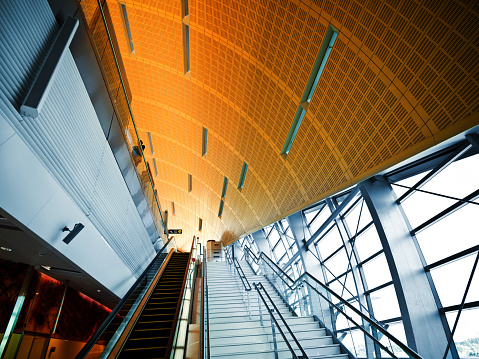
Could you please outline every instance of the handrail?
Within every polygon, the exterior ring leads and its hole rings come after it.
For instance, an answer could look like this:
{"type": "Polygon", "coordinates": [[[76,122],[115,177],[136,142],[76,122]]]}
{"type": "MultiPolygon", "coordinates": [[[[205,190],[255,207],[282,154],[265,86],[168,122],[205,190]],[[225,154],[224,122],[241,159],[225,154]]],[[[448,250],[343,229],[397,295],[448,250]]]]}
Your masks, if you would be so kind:
{"type": "MultiPolygon", "coordinates": [[[[321,293],[309,283],[307,281],[303,281],[303,283],[305,283],[309,285],[313,290],[330,304],[333,306],[340,312],[350,321],[355,325],[365,334],[384,350],[393,358],[398,358],[393,353],[378,340],[365,329],[360,325],[353,319],[342,310],[339,306],[335,304],[325,296],[321,293]]],[[[381,329],[375,325],[371,320],[371,322],[367,321],[371,324],[374,325],[377,330],[381,329]]],[[[365,317],[362,319],[367,318],[366,320],[370,318],[365,317]]],[[[347,307],[356,309],[355,308],[351,306],[352,307],[347,307]]],[[[385,333],[380,330],[383,334],[385,333]]],[[[359,311],[355,313],[360,313],[359,311]]],[[[421,358],[419,357],[414,357],[417,358],[421,358]]],[[[315,278],[310,277],[313,279],[315,278]]]]}
{"type": "MultiPolygon", "coordinates": [[[[119,62],[115,51],[113,42],[107,22],[103,8],[101,0],[97,0],[98,5],[101,15],[114,60],[119,78],[121,83],[124,95],[128,109],[132,122],[138,142],[140,145],[141,142],[136,124],[134,118],[131,106],[130,99],[129,101],[126,88],[120,68],[119,62]]],[[[164,221],[159,200],[154,187],[153,181],[153,177],[149,168],[148,163],[146,159],[145,154],[141,145],[139,147],[140,152],[147,171],[148,177],[155,201],[161,221],[161,224],[165,232],[167,232],[167,227],[164,221]]],[[[149,209],[152,211],[153,218],[154,216],[152,208],[149,209]]],[[[146,193],[145,196],[146,199],[146,193]]],[[[156,221],[155,224],[156,227],[156,221]]]]}
{"type": "MultiPolygon", "coordinates": [[[[172,327],[170,332],[170,336],[166,350],[165,354],[165,358],[169,358],[171,353],[172,348],[174,339],[174,333],[176,333],[176,329],[182,300],[182,297],[180,297],[178,301],[177,307],[176,309],[172,327]]],[[[181,296],[184,294],[184,291],[189,270],[189,265],[191,261],[191,258],[196,237],[194,236],[193,235],[192,245],[190,251],[184,276],[182,285],[180,291],[181,296]]]]}
{"type": "Polygon", "coordinates": [[[156,255],[155,257],[128,291],[107,317],[97,330],[83,347],[74,359],[82,359],[86,357],[86,356],[93,347],[97,341],[116,316],[125,303],[129,297],[144,278],[153,265],[171,241],[171,237],[167,242],[156,255]]]}
{"type": "MultiPolygon", "coordinates": [[[[390,353],[388,349],[385,349],[381,343],[367,332],[363,327],[359,325],[346,314],[335,304],[333,302],[323,295],[306,280],[303,278],[307,276],[310,278],[328,292],[338,299],[342,304],[346,306],[368,323],[398,346],[405,352],[412,357],[416,359],[422,359],[422,357],[400,341],[394,336],[384,329],[380,323],[375,320],[373,320],[367,316],[337,294],[324,284],[322,283],[313,276],[307,272],[305,272],[291,285],[286,282],[280,275],[276,274],[289,288],[291,290],[295,289],[299,285],[303,283],[307,284],[327,301],[356,325],[370,337],[375,342],[391,355],[392,357],[396,357],[394,354],[390,353]]],[[[262,251],[260,257],[266,258],[269,262],[273,263],[278,270],[286,276],[288,276],[262,251]]]]}
{"type": "Polygon", "coordinates": [[[293,333],[291,329],[278,309],[269,295],[266,291],[261,282],[257,283],[253,283],[260,297],[269,313],[271,317],[274,321],[283,338],[289,349],[293,355],[293,358],[298,359],[294,351],[275,317],[274,316],[272,311],[266,302],[260,290],[262,289],[266,295],[273,306],[274,310],[279,316],[281,320],[284,324],[286,328],[298,347],[301,352],[304,359],[309,359],[306,353],[293,333]]]}
{"type": "MultiPolygon", "coordinates": [[[[273,261],[263,252],[262,251],[260,257],[263,256],[267,259],[268,259],[268,263],[266,263],[274,272],[275,270],[269,263],[271,263],[274,265],[279,272],[290,280],[291,284],[292,283],[296,282],[287,274],[273,261]]],[[[250,247],[245,247],[245,248],[249,255],[250,254],[251,254],[255,260],[256,264],[260,265],[259,264],[259,260],[261,260],[248,248],[250,247]]],[[[280,276],[277,272],[276,274],[280,277],[280,276]]]]}
{"type": "Polygon", "coordinates": [[[229,256],[229,255],[228,251],[225,250],[227,260],[232,262],[230,262],[230,264],[232,263],[237,271],[240,278],[243,284],[245,291],[251,291],[252,289],[237,259],[236,258],[232,259],[229,256]]]}
{"type": "Polygon", "coordinates": [[[209,320],[209,307],[208,294],[207,273],[207,267],[206,260],[204,260],[204,276],[205,288],[206,292],[204,293],[206,296],[206,323],[207,343],[207,359],[211,358],[210,357],[210,341],[209,320]]]}

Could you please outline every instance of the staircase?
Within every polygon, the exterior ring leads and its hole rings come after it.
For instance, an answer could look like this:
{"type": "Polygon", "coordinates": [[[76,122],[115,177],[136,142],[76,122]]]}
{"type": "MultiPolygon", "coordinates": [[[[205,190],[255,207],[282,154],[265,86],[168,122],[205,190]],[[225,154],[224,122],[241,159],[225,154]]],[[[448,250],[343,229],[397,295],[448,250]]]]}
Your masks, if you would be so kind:
{"type": "MultiPolygon", "coordinates": [[[[263,276],[256,276],[246,262],[239,262],[250,284],[253,288],[250,293],[251,318],[244,302],[242,294],[234,278],[230,273],[226,262],[208,262],[207,266],[209,303],[210,341],[211,358],[230,358],[275,359],[272,333],[269,316],[266,312],[265,307],[262,302],[263,322],[264,326],[261,326],[259,313],[258,296],[253,284],[261,282],[305,351],[309,358],[336,359],[348,359],[348,354],[341,354],[339,345],[333,343],[333,341],[312,317],[295,317],[263,276]]],[[[276,328],[276,338],[279,358],[292,358],[291,353],[278,330],[276,328]]],[[[285,334],[294,349],[298,349],[289,334],[285,334]]],[[[283,332],[287,333],[287,329],[282,325],[283,332]]],[[[300,355],[299,350],[295,350],[296,355],[300,355]]]]}
{"type": "Polygon", "coordinates": [[[170,335],[175,335],[172,332],[173,323],[177,307],[180,300],[181,290],[185,273],[187,269],[188,263],[189,253],[173,253],[166,267],[127,340],[119,356],[120,359],[139,358],[164,358],[170,337],[170,335]]]}

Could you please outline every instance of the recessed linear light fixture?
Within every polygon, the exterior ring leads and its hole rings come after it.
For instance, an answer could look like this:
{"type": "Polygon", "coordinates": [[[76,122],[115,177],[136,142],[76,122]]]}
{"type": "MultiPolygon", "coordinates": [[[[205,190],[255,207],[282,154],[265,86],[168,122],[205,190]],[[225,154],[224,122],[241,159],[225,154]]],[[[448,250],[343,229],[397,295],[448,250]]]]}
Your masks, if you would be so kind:
{"type": "Polygon", "coordinates": [[[190,54],[189,33],[189,26],[184,23],[182,24],[183,34],[183,48],[184,68],[184,73],[187,74],[190,72],[190,54]]]}
{"type": "Polygon", "coordinates": [[[294,140],[299,130],[299,128],[308,108],[328,59],[332,48],[337,37],[339,31],[331,25],[329,25],[326,34],[309,78],[304,91],[290,129],[281,152],[282,157],[286,157],[291,149],[294,140]]]}
{"type": "Polygon", "coordinates": [[[189,32],[189,5],[188,0],[181,0],[181,9],[182,27],[183,49],[184,71],[185,74],[188,74],[190,71],[190,55],[189,32]]]}
{"type": "Polygon", "coordinates": [[[245,163],[247,162],[243,162],[242,171],[241,169],[240,177],[238,185],[238,189],[241,191],[244,185],[244,183],[248,167],[249,166],[245,163]]]}
{"type": "Polygon", "coordinates": [[[130,54],[134,54],[135,52],[130,26],[127,12],[126,5],[123,3],[119,3],[119,4],[121,11],[120,11],[126,37],[130,54]]]}
{"type": "Polygon", "coordinates": [[[202,133],[202,156],[205,156],[207,153],[207,140],[208,130],[204,127],[203,126],[202,133]]]}
{"type": "Polygon", "coordinates": [[[64,243],[69,244],[80,232],[84,227],[85,226],[81,223],[77,223],[72,230],[65,226],[62,230],[62,232],[69,232],[69,233],[63,240],[64,243]]]}
{"type": "Polygon", "coordinates": [[[226,195],[229,179],[225,176],[224,177],[223,186],[221,196],[222,199],[224,199],[226,195]]]}
{"type": "Polygon", "coordinates": [[[156,160],[157,159],[153,158],[153,162],[156,176],[158,176],[158,172],[156,160]]]}
{"type": "Polygon", "coordinates": [[[223,212],[224,208],[224,200],[222,199],[220,203],[219,212],[218,211],[218,216],[221,220],[223,212]]]}
{"type": "Polygon", "coordinates": [[[150,148],[151,154],[154,155],[154,149],[152,141],[152,137],[150,132],[147,132],[150,148]]]}

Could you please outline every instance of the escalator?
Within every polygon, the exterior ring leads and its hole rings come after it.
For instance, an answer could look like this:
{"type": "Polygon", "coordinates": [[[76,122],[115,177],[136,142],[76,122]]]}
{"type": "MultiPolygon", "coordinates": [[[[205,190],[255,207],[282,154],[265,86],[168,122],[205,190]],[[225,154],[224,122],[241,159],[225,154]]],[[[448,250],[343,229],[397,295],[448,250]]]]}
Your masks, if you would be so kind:
{"type": "Polygon", "coordinates": [[[136,358],[164,358],[167,351],[168,346],[172,339],[173,332],[172,330],[178,305],[180,299],[183,282],[188,265],[189,253],[173,253],[173,254],[143,310],[139,317],[121,351],[119,358],[123,359],[136,358]]]}

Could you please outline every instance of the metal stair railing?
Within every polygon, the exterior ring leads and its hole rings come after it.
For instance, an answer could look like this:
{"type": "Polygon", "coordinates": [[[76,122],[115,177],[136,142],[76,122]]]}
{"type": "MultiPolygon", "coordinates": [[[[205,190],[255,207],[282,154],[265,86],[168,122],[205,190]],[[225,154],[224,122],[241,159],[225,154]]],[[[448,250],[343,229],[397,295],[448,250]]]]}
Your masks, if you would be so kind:
{"type": "MultiPolygon", "coordinates": [[[[202,358],[210,359],[210,345],[209,310],[208,292],[207,273],[207,260],[206,256],[203,256],[203,271],[202,292],[203,296],[202,305],[201,316],[200,347],[199,359],[204,359],[202,358]]],[[[203,246],[203,252],[206,253],[206,250],[203,246]]]]}
{"type": "Polygon", "coordinates": [[[293,333],[291,329],[278,309],[268,293],[266,291],[261,282],[253,283],[258,295],[258,300],[260,320],[261,325],[264,326],[263,316],[261,303],[263,303],[270,318],[271,329],[272,331],[273,344],[275,359],[279,359],[278,346],[276,335],[276,328],[278,329],[292,355],[293,359],[309,359],[306,353],[293,333]],[[300,356],[296,355],[295,351],[280,325],[275,315],[277,315],[296,345],[301,354],[300,356]],[[267,299],[271,303],[268,305],[267,299]],[[260,292],[264,292],[265,296],[260,292]]]}
{"type": "Polygon", "coordinates": [[[232,258],[227,250],[224,250],[226,258],[226,263],[228,264],[228,268],[230,272],[233,276],[242,294],[242,298],[247,308],[249,315],[250,319],[252,319],[251,308],[251,302],[250,293],[252,288],[247,279],[239,263],[236,258],[232,258]]]}
{"type": "MultiPolygon", "coordinates": [[[[291,279],[278,265],[262,252],[257,256],[247,247],[245,247],[246,260],[255,262],[260,268],[261,272],[277,291],[290,308],[297,311],[297,315],[314,315],[322,319],[322,324],[332,333],[349,333],[357,357],[358,351],[354,342],[352,331],[359,330],[379,348],[393,358],[406,354],[408,358],[421,359],[423,358],[387,331],[385,327],[371,315],[367,316],[364,313],[307,272],[303,273],[297,280],[291,279]],[[372,334],[369,329],[379,332],[389,343],[388,347],[372,334]],[[298,303],[298,308],[292,308],[291,303],[298,303]],[[338,322],[344,328],[338,329],[338,322]],[[300,298],[300,292],[304,293],[303,298],[300,298]],[[401,352],[395,354],[395,350],[401,352]],[[358,323],[362,321],[362,325],[358,323]]],[[[366,354],[368,358],[374,358],[376,353],[372,350],[367,350],[366,354]]]]}
{"type": "Polygon", "coordinates": [[[153,280],[160,269],[166,257],[168,251],[166,251],[173,238],[172,236],[156,255],[155,257],[108,316],[76,356],[75,359],[83,359],[87,357],[94,346],[100,341],[110,343],[107,347],[111,346],[110,342],[116,342],[130,319],[132,314],[137,308],[143,296],[151,285],[153,280]],[[122,318],[119,312],[130,304],[132,305],[124,315],[121,324],[113,323],[114,319],[122,318]],[[105,338],[106,333],[108,328],[109,337],[105,338]]]}

